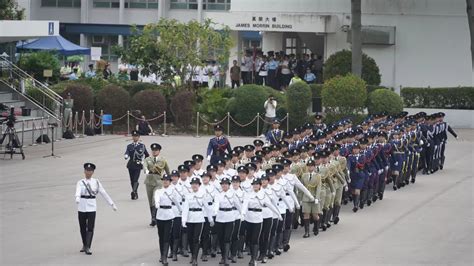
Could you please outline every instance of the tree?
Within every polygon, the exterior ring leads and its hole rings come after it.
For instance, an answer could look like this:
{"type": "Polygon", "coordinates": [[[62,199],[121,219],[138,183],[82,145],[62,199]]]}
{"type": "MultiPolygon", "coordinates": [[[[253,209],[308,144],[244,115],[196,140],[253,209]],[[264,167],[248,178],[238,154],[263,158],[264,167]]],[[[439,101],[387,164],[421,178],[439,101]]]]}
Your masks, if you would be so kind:
{"type": "Polygon", "coordinates": [[[0,20],[22,20],[24,17],[24,11],[26,10],[19,8],[17,2],[16,4],[16,0],[0,0],[0,20]]]}
{"type": "Polygon", "coordinates": [[[360,78],[362,74],[362,45],[361,22],[361,0],[351,0],[351,12],[352,16],[351,23],[351,28],[352,50],[352,73],[360,78]]]}
{"type": "Polygon", "coordinates": [[[126,47],[115,47],[115,52],[120,56],[123,61],[142,67],[141,74],[146,75],[154,73],[161,77],[165,81],[171,81],[175,75],[179,75],[181,79],[191,81],[193,69],[198,66],[203,66],[207,60],[212,59],[222,64],[226,62],[229,56],[229,52],[232,42],[230,35],[230,29],[226,26],[222,26],[222,29],[216,30],[217,25],[210,20],[205,20],[202,24],[194,20],[187,23],[183,23],[173,19],[161,19],[158,23],[146,25],[140,32],[135,28],[135,33],[130,38],[126,47]]]}
{"type": "MultiPolygon", "coordinates": [[[[325,65],[324,72],[323,76],[325,81],[333,78],[337,76],[344,76],[351,73],[352,57],[352,52],[348,50],[342,50],[333,54],[326,60],[325,65]]],[[[362,72],[361,77],[367,84],[372,85],[379,85],[381,81],[381,76],[379,68],[376,63],[375,60],[364,53],[362,53],[362,72]]]]}
{"type": "Polygon", "coordinates": [[[466,0],[467,11],[468,23],[470,32],[471,50],[471,59],[472,69],[474,72],[474,13],[473,8],[474,4],[473,3],[474,1],[472,0],[466,0]]]}

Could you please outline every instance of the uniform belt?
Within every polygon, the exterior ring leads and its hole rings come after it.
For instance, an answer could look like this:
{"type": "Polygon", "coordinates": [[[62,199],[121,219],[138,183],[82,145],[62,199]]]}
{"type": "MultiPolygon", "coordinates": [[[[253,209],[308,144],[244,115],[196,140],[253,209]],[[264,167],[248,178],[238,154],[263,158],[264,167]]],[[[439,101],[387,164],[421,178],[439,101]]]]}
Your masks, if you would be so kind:
{"type": "Polygon", "coordinates": [[[89,196],[81,195],[81,198],[90,199],[94,199],[97,197],[95,196],[89,196]]]}
{"type": "Polygon", "coordinates": [[[249,211],[258,212],[262,212],[262,209],[254,208],[248,208],[249,211]]]}
{"type": "Polygon", "coordinates": [[[208,202],[208,204],[209,206],[213,205],[213,202],[208,202]]]}
{"type": "Polygon", "coordinates": [[[173,206],[168,206],[160,205],[159,207],[162,209],[171,209],[172,207],[173,206]]]}
{"type": "Polygon", "coordinates": [[[157,172],[149,172],[149,174],[155,175],[159,175],[159,173],[157,172]]]}
{"type": "Polygon", "coordinates": [[[202,211],[202,208],[189,208],[189,211],[194,212],[202,211]]]}
{"type": "Polygon", "coordinates": [[[224,212],[228,211],[232,211],[234,209],[232,208],[219,208],[219,211],[226,211],[224,212]]]}

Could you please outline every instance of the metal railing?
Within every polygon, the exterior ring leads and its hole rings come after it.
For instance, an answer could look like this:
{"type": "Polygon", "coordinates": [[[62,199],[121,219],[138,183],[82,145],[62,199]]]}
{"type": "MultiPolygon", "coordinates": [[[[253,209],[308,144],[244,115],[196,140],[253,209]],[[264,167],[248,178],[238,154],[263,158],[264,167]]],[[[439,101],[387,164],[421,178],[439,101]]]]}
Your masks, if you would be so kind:
{"type": "Polygon", "coordinates": [[[0,81],[8,87],[14,90],[21,95],[32,102],[37,107],[43,111],[49,116],[60,122],[62,121],[63,98],[43,83],[37,80],[13,63],[0,55],[0,67],[1,71],[0,76],[0,81]],[[29,80],[31,86],[36,89],[41,95],[40,99],[33,97],[27,93],[25,82],[29,80]]]}

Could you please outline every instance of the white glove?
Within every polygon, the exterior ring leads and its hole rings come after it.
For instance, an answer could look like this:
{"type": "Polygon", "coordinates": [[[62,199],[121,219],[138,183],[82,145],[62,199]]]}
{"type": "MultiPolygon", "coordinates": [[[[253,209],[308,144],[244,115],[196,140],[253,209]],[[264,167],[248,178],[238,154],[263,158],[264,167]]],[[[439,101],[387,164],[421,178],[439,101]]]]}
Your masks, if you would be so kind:
{"type": "Polygon", "coordinates": [[[351,179],[349,177],[347,181],[349,183],[351,183],[351,179]]]}
{"type": "Polygon", "coordinates": [[[319,199],[315,199],[314,202],[316,204],[320,203],[319,202],[319,199]]]}
{"type": "Polygon", "coordinates": [[[336,193],[334,192],[332,192],[332,196],[335,196],[336,193]]]}
{"type": "Polygon", "coordinates": [[[126,161],[129,157],[129,155],[127,154],[126,155],[125,153],[124,158],[126,161]]]}
{"type": "Polygon", "coordinates": [[[315,199],[311,194],[310,201],[314,201],[315,199]]]}
{"type": "Polygon", "coordinates": [[[424,144],[423,140],[420,140],[420,145],[423,145],[424,144]]]}
{"type": "Polygon", "coordinates": [[[145,174],[149,174],[149,170],[145,168],[144,171],[145,174]]]}
{"type": "Polygon", "coordinates": [[[294,207],[292,208],[290,208],[289,211],[290,213],[294,213],[294,207]]]}
{"type": "Polygon", "coordinates": [[[214,227],[215,224],[212,218],[209,222],[210,226],[210,227],[214,227]]]}
{"type": "Polygon", "coordinates": [[[396,163],[393,165],[398,166],[398,162],[394,162],[396,163]]]}
{"type": "Polygon", "coordinates": [[[386,166],[385,169],[385,171],[388,171],[389,170],[389,166],[386,166]]]}
{"type": "Polygon", "coordinates": [[[210,162],[211,158],[211,156],[209,154],[207,157],[207,161],[210,162]]]}
{"type": "Polygon", "coordinates": [[[75,204],[79,204],[80,202],[80,198],[76,198],[75,202],[77,203],[75,204]]]}
{"type": "Polygon", "coordinates": [[[186,223],[182,223],[182,228],[187,228],[186,223]]]}
{"type": "Polygon", "coordinates": [[[345,192],[349,191],[348,190],[348,186],[345,186],[344,189],[345,192]]]}
{"type": "Polygon", "coordinates": [[[116,205],[114,204],[112,204],[112,209],[115,211],[119,210],[118,209],[116,205]]]}
{"type": "Polygon", "coordinates": [[[279,221],[283,221],[283,216],[282,218],[281,213],[278,218],[279,221]]]}

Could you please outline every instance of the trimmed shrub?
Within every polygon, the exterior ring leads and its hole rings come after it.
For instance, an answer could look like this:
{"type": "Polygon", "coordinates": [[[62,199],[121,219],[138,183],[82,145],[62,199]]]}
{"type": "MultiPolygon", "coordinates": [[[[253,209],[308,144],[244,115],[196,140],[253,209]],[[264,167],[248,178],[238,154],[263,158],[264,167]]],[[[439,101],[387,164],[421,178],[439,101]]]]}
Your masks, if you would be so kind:
{"type": "Polygon", "coordinates": [[[22,55],[18,63],[19,67],[31,75],[36,79],[40,81],[44,81],[47,79],[43,77],[43,70],[53,70],[53,76],[48,80],[55,83],[59,78],[60,65],[59,61],[57,57],[54,53],[50,52],[40,51],[42,52],[35,52],[27,54],[22,55]]]}
{"type": "Polygon", "coordinates": [[[141,91],[148,90],[154,90],[159,88],[159,86],[154,84],[142,82],[132,81],[126,81],[128,82],[123,82],[117,83],[121,86],[126,90],[128,91],[131,97],[132,97],[137,93],[141,91]]]}
{"type": "MultiPolygon", "coordinates": [[[[352,52],[348,50],[342,50],[331,55],[326,61],[324,65],[324,72],[323,76],[325,81],[326,81],[339,75],[342,76],[346,75],[351,72],[352,60],[352,52]]],[[[362,78],[367,84],[374,85],[379,85],[381,81],[381,76],[380,71],[374,59],[370,57],[363,53],[362,58],[362,78]]]]}
{"type": "MultiPolygon", "coordinates": [[[[104,88],[97,94],[96,101],[96,110],[98,111],[103,110],[104,114],[112,114],[112,119],[117,119],[121,117],[126,114],[129,109],[130,97],[127,91],[122,88],[115,85],[109,85],[104,88]]],[[[119,121],[113,123],[124,123],[127,119],[123,119],[119,121]]]]}
{"type": "Polygon", "coordinates": [[[141,114],[145,115],[149,119],[161,115],[165,111],[167,106],[165,98],[160,91],[156,90],[152,90],[148,89],[149,90],[144,90],[139,92],[134,95],[131,102],[131,106],[133,110],[140,110],[141,114]]]}
{"type": "Polygon", "coordinates": [[[453,109],[474,109],[474,87],[459,87],[437,88],[411,88],[407,87],[401,89],[401,94],[405,107],[410,108],[430,108],[453,109]]]}
{"type": "Polygon", "coordinates": [[[228,111],[228,104],[230,99],[232,98],[233,92],[230,88],[218,89],[210,89],[205,88],[198,92],[198,111],[208,120],[212,122],[215,121],[220,120],[225,117],[228,111]]]}
{"type": "Polygon", "coordinates": [[[109,81],[108,81],[104,79],[95,77],[96,78],[87,78],[81,79],[74,81],[69,81],[69,83],[77,84],[81,84],[89,86],[92,90],[93,94],[96,95],[103,89],[108,85],[110,85],[109,81]]]}
{"type": "Polygon", "coordinates": [[[92,90],[89,86],[85,85],[77,84],[68,84],[65,89],[61,94],[61,95],[65,100],[69,92],[71,97],[74,101],[73,110],[71,111],[80,113],[84,110],[87,117],[89,116],[89,111],[94,108],[94,100],[92,90]]]}
{"type": "Polygon", "coordinates": [[[318,84],[312,83],[314,84],[309,84],[311,90],[312,96],[312,98],[319,98],[323,97],[321,95],[323,87],[323,84],[318,84]]]}
{"type": "Polygon", "coordinates": [[[386,87],[377,85],[368,85],[366,86],[367,90],[368,95],[369,94],[374,91],[380,89],[384,89],[393,91],[393,89],[391,88],[386,87]]]}
{"type": "Polygon", "coordinates": [[[350,74],[346,76],[338,76],[329,80],[324,84],[322,92],[322,102],[327,114],[339,114],[345,116],[357,114],[363,111],[367,97],[366,85],[364,81],[354,75],[350,74]]]}
{"type": "Polygon", "coordinates": [[[181,129],[187,130],[191,128],[192,124],[193,124],[194,110],[196,103],[196,97],[194,92],[187,90],[182,90],[177,92],[174,96],[171,101],[170,109],[173,115],[174,119],[175,126],[181,129]]]}
{"type": "MultiPolygon", "coordinates": [[[[229,107],[228,109],[232,117],[238,122],[242,124],[246,124],[253,120],[259,112],[263,118],[265,113],[264,107],[264,103],[267,99],[269,95],[264,87],[262,86],[251,84],[247,84],[249,85],[244,85],[234,90],[234,96],[229,102],[229,107]]],[[[246,135],[250,135],[255,134],[256,124],[255,122],[255,127],[251,126],[245,127],[239,129],[239,133],[246,135]]]]}
{"type": "Polygon", "coordinates": [[[287,99],[290,127],[293,128],[303,125],[308,119],[308,109],[311,104],[312,95],[309,85],[304,82],[296,82],[288,87],[286,95],[287,99]]]}
{"type": "Polygon", "coordinates": [[[369,114],[375,114],[385,112],[389,114],[396,114],[403,111],[403,102],[400,96],[396,93],[390,90],[384,89],[377,89],[369,94],[367,103],[368,102],[367,106],[369,114]]]}

